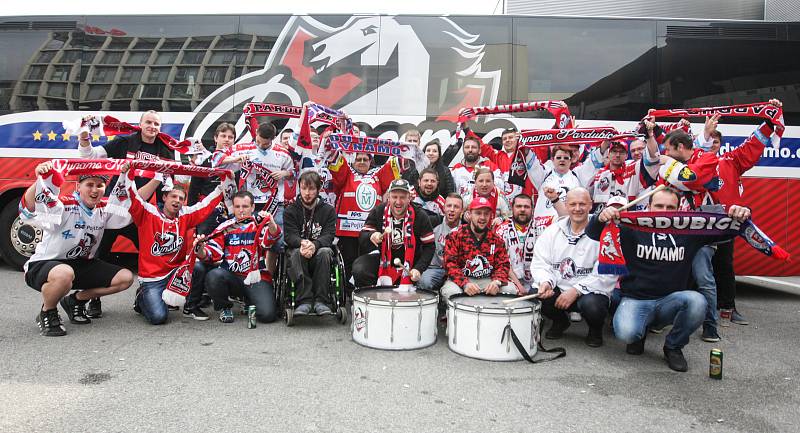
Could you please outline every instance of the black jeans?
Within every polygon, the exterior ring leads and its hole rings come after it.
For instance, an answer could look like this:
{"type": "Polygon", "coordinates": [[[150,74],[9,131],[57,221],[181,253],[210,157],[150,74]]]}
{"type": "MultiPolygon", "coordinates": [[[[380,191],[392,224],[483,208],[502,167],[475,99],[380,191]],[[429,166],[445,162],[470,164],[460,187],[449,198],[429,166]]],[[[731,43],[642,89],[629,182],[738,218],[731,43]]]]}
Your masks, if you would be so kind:
{"type": "Polygon", "coordinates": [[[380,254],[374,252],[370,254],[365,254],[358,257],[353,264],[353,276],[355,285],[357,288],[374,285],[376,284],[378,276],[378,269],[380,265],[380,254]]]}
{"type": "Polygon", "coordinates": [[[331,264],[333,252],[331,248],[323,247],[316,251],[314,255],[309,259],[302,256],[299,248],[287,250],[287,275],[294,284],[296,296],[296,305],[306,304],[313,305],[317,303],[329,304],[331,264]]]}
{"type": "Polygon", "coordinates": [[[722,243],[717,245],[717,249],[712,259],[712,262],[717,289],[717,305],[719,309],[735,309],[735,303],[736,287],[735,274],[733,265],[734,249],[734,241],[722,243]]]}
{"type": "Polygon", "coordinates": [[[568,311],[576,311],[580,313],[586,321],[590,329],[601,330],[608,314],[610,306],[610,300],[607,296],[595,293],[585,294],[578,297],[576,301],[566,310],[559,309],[555,305],[555,301],[561,294],[561,289],[555,288],[553,296],[542,301],[542,314],[556,323],[569,323],[568,311]]]}
{"type": "Polygon", "coordinates": [[[232,295],[244,295],[248,305],[256,305],[256,318],[261,322],[268,323],[276,320],[276,310],[274,292],[272,284],[262,280],[255,284],[249,285],[244,285],[244,279],[221,267],[217,267],[206,274],[205,285],[207,291],[211,297],[216,311],[226,308],[232,308],[233,304],[228,297],[232,295]]]}
{"type": "Polygon", "coordinates": [[[202,296],[205,291],[205,278],[207,273],[216,266],[199,261],[196,261],[195,264],[192,275],[192,286],[186,300],[185,307],[188,310],[198,306],[202,298],[202,296]]]}

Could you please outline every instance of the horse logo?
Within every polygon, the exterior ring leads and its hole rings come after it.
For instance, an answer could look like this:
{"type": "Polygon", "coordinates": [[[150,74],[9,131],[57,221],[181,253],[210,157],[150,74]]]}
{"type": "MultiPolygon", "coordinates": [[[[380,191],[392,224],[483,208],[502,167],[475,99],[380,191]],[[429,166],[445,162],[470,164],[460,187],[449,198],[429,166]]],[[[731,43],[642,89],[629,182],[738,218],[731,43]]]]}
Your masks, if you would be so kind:
{"type": "Polygon", "coordinates": [[[481,67],[486,47],[478,42],[479,36],[468,33],[447,17],[425,18],[425,25],[419,25],[421,18],[396,16],[353,16],[340,26],[330,26],[310,16],[292,16],[273,44],[271,52],[263,69],[245,74],[220,87],[196,107],[192,120],[184,125],[181,137],[193,136],[210,138],[218,120],[235,118],[240,141],[249,136],[241,107],[250,102],[268,102],[299,106],[308,100],[351,113],[374,113],[380,93],[380,113],[410,113],[440,120],[455,120],[460,106],[495,105],[499,89],[501,71],[483,71],[481,67]],[[425,89],[412,92],[408,89],[425,89]]]}
{"type": "Polygon", "coordinates": [[[483,255],[477,255],[466,262],[464,269],[464,275],[471,278],[486,278],[490,276],[492,271],[492,268],[489,262],[483,255]]]}
{"type": "Polygon", "coordinates": [[[601,244],[601,255],[615,260],[621,257],[617,249],[613,240],[611,232],[606,232],[602,239],[601,244]]]}
{"type": "Polygon", "coordinates": [[[154,256],[162,256],[177,253],[182,246],[184,241],[183,238],[176,233],[170,232],[163,233],[156,233],[154,237],[154,241],[151,248],[151,254],[154,256]]]}

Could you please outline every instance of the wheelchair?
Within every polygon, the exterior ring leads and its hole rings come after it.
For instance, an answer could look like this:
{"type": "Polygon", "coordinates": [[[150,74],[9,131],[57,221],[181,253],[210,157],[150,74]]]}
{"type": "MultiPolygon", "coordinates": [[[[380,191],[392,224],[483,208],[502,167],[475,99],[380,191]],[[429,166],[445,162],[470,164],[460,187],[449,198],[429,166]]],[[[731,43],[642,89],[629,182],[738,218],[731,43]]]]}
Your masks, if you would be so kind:
{"type": "MultiPolygon", "coordinates": [[[[294,311],[297,306],[296,301],[295,283],[289,278],[287,270],[288,264],[288,258],[286,252],[279,254],[277,259],[276,274],[274,279],[277,315],[284,319],[287,326],[291,327],[295,324],[294,311]]],[[[348,319],[347,311],[345,306],[346,300],[346,292],[345,287],[347,279],[341,254],[337,247],[332,246],[333,254],[331,263],[329,293],[332,314],[340,324],[346,324],[348,319]]],[[[307,316],[321,316],[312,311],[307,316]]]]}

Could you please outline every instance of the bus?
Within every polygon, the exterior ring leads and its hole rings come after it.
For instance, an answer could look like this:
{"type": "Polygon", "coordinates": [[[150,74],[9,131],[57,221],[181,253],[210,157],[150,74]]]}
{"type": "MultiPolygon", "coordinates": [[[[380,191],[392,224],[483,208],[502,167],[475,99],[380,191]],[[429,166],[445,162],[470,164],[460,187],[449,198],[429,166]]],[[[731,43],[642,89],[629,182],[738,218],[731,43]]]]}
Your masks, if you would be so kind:
{"type": "MultiPolygon", "coordinates": [[[[409,129],[421,130],[423,143],[436,138],[446,146],[451,143],[460,107],[548,100],[566,100],[579,126],[611,125],[627,131],[652,108],[703,107],[782,99],[787,127],[780,148],[769,148],[742,183],[757,224],[789,252],[799,251],[800,233],[790,222],[800,209],[800,127],[800,76],[800,24],[739,21],[515,16],[251,15],[91,16],[0,17],[0,252],[7,263],[18,268],[34,250],[40,231],[18,220],[17,207],[22,191],[33,181],[33,167],[44,159],[77,157],[77,137],[68,134],[61,123],[90,114],[107,114],[134,124],[145,109],[162,112],[163,131],[180,138],[192,136],[209,140],[218,122],[234,122],[241,140],[247,140],[242,109],[249,101],[299,105],[310,100],[347,112],[367,135],[398,139],[409,129]]],[[[512,116],[484,116],[470,126],[489,143],[511,125],[519,129],[548,128],[553,124],[548,114],[535,112],[512,116]]],[[[741,245],[736,252],[736,272],[741,275],[781,276],[800,275],[800,261],[780,263],[741,245]]],[[[724,137],[723,151],[737,147],[758,126],[756,119],[724,119],[719,128],[724,137]]],[[[702,132],[702,123],[693,123],[693,132],[702,132]]],[[[281,126],[297,129],[296,119],[281,126]]],[[[95,145],[114,138],[97,136],[95,145]]]]}

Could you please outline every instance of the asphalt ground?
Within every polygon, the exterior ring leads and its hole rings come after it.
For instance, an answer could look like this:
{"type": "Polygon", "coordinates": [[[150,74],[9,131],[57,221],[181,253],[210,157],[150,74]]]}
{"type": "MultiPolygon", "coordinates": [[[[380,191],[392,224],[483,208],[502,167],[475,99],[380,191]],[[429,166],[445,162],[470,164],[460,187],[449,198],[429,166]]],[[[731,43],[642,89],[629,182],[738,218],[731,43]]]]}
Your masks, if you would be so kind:
{"type": "Polygon", "coordinates": [[[740,285],[739,308],[753,324],[721,328],[722,343],[703,343],[697,334],[685,349],[690,371],[679,374],[668,369],[661,353],[664,335],[650,334],[643,356],[628,356],[607,329],[603,348],[593,349],[584,345],[585,323],[574,324],[558,344],[566,347],[567,357],[548,363],[530,365],[524,362],[488,362],[467,358],[450,351],[442,331],[435,346],[415,351],[394,352],[369,349],[352,343],[350,329],[331,320],[309,318],[288,329],[283,323],[263,324],[247,330],[245,317],[237,315],[235,323],[199,322],[172,312],[166,326],[150,326],[131,309],[135,289],[104,299],[104,317],[84,326],[66,324],[69,335],[59,338],[41,338],[33,319],[41,303],[38,294],[24,284],[22,274],[0,267],[0,289],[6,301],[0,304],[0,432],[157,432],[169,431],[404,432],[690,432],[800,432],[800,381],[797,338],[800,327],[800,295],[740,285]],[[708,378],[709,350],[717,346],[724,351],[723,381],[708,378]]]}

